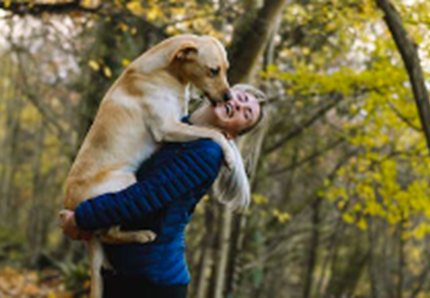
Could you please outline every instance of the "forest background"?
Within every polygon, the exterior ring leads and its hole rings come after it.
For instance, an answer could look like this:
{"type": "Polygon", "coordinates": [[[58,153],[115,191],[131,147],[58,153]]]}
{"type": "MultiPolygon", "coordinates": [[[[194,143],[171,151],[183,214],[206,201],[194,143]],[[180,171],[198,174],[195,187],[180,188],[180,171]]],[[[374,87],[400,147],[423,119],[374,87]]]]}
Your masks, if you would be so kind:
{"type": "Polygon", "coordinates": [[[252,184],[252,205],[246,213],[232,214],[221,207],[209,195],[198,208],[188,231],[187,255],[193,279],[190,288],[190,298],[311,298],[347,297],[398,298],[430,298],[430,173],[429,169],[430,113],[428,96],[430,57],[430,0],[157,0],[137,1],[115,0],[45,0],[0,0],[0,297],[84,297],[88,289],[87,261],[83,244],[70,241],[61,234],[57,215],[62,205],[62,189],[66,174],[95,115],[100,99],[126,66],[141,53],[165,38],[182,33],[209,34],[219,38],[227,48],[231,65],[229,79],[231,83],[247,82],[265,90],[270,100],[270,117],[261,130],[238,141],[247,162],[252,184]]]}

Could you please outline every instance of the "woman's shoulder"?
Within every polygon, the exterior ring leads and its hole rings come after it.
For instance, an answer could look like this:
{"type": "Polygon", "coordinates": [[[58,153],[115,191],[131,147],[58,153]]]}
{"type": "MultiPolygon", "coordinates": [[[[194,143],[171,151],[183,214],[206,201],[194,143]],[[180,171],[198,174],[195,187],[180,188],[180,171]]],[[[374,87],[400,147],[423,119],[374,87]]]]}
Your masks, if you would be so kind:
{"type": "Polygon", "coordinates": [[[216,142],[210,139],[198,139],[198,140],[180,143],[175,143],[175,145],[184,148],[185,151],[194,151],[200,153],[204,152],[212,155],[215,157],[221,157],[222,153],[222,150],[220,145],[216,142]]]}

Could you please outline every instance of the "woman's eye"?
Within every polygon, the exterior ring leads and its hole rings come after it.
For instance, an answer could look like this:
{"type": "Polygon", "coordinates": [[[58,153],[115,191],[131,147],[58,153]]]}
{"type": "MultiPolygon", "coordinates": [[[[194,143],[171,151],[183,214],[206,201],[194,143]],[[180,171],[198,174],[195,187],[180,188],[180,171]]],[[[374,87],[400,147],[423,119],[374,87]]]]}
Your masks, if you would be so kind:
{"type": "Polygon", "coordinates": [[[239,101],[243,102],[247,102],[248,100],[248,96],[245,94],[240,94],[240,96],[238,96],[239,101]]]}
{"type": "Polygon", "coordinates": [[[244,115],[246,120],[249,120],[252,116],[252,110],[250,109],[246,109],[244,115]]]}
{"type": "Polygon", "coordinates": [[[216,77],[220,72],[220,67],[216,67],[218,68],[209,68],[209,72],[211,77],[216,77]]]}

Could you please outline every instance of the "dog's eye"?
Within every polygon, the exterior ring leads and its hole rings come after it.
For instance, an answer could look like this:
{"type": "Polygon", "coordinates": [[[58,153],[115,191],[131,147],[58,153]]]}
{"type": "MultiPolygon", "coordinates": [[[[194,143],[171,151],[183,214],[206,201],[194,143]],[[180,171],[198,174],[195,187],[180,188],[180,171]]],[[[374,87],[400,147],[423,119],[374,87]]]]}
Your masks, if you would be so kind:
{"type": "Polygon", "coordinates": [[[209,68],[209,73],[211,77],[216,77],[220,72],[220,67],[215,67],[217,68],[209,68]]]}

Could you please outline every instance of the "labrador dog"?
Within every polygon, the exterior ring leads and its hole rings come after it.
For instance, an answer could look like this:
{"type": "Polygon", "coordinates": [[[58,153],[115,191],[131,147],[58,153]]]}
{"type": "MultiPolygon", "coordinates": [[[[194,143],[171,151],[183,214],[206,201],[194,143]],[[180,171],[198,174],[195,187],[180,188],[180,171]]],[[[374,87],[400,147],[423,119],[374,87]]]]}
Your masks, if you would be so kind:
{"type": "MultiPolygon", "coordinates": [[[[109,90],[102,100],[93,124],[85,138],[66,180],[65,187],[65,209],[74,210],[81,202],[105,193],[119,191],[136,182],[135,173],[139,165],[156,151],[158,143],[167,141],[178,142],[192,141],[201,138],[209,138],[220,144],[228,167],[233,167],[235,162],[234,154],[228,142],[222,134],[212,129],[185,124],[180,121],[181,117],[187,113],[187,86],[191,84],[204,93],[208,99],[214,103],[228,100],[230,96],[226,73],[229,66],[225,49],[217,39],[209,36],[180,35],[165,40],[144,53],[128,66],[109,90]]],[[[91,298],[102,298],[102,279],[100,275],[101,265],[106,264],[100,239],[112,243],[138,242],[143,243],[154,240],[155,234],[150,231],[121,231],[118,226],[99,233],[88,242],[91,274],[91,298]]]]}

